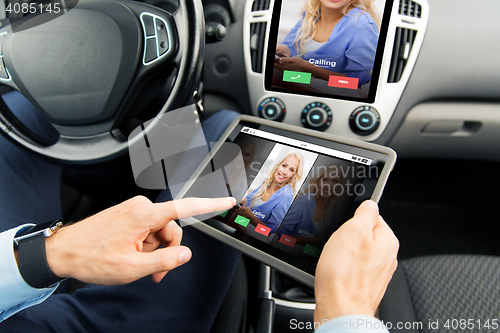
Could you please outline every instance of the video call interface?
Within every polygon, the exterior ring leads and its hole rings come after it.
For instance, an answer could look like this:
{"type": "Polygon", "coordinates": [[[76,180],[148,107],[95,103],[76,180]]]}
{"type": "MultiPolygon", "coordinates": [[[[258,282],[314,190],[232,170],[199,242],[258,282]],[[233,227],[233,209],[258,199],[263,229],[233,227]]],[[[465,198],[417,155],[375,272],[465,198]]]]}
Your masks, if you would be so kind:
{"type": "Polygon", "coordinates": [[[233,208],[218,215],[216,219],[226,224],[240,232],[284,251],[313,262],[317,262],[322,249],[332,233],[344,223],[356,196],[365,194],[363,183],[373,161],[363,156],[359,156],[247,127],[243,127],[233,142],[240,147],[246,172],[248,188],[241,191],[243,199],[233,208]]]}
{"type": "Polygon", "coordinates": [[[372,6],[368,11],[355,7],[350,7],[347,12],[333,28],[322,28],[332,12],[322,11],[318,0],[318,8],[314,8],[314,1],[306,0],[281,0],[281,10],[276,2],[269,46],[265,81],[267,90],[361,101],[370,103],[374,101],[385,38],[379,38],[384,35],[388,25],[390,8],[384,17],[387,0],[371,0],[372,6]],[[317,17],[310,14],[317,12],[317,17]]]}

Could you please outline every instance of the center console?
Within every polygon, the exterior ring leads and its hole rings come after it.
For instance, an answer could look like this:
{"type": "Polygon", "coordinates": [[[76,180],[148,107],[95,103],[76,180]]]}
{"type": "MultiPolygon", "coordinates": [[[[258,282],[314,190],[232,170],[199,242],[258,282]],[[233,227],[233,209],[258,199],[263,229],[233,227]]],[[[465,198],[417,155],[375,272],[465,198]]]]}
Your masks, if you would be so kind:
{"type": "MultiPolygon", "coordinates": [[[[300,18],[300,1],[290,0],[253,0],[246,3],[244,19],[244,56],[249,92],[253,115],[272,120],[313,129],[341,136],[369,141],[374,141],[381,135],[388,124],[403,92],[417,58],[424,37],[429,15],[429,6],[426,0],[376,1],[384,18],[380,31],[380,39],[373,68],[370,72],[371,79],[366,83],[356,81],[354,87],[348,90],[338,88],[339,85],[351,86],[353,79],[348,77],[331,77],[323,83],[313,76],[303,75],[299,78],[296,72],[290,71],[291,75],[287,77],[285,72],[279,74],[282,85],[276,83],[275,78],[271,79],[273,68],[269,57],[274,55],[275,47],[282,42],[283,36],[300,18]],[[306,88],[297,88],[298,84],[306,88]]],[[[334,62],[328,59],[309,59],[309,62],[321,68],[334,62]]]]}
{"type": "MultiPolygon", "coordinates": [[[[297,0],[295,5],[282,5],[286,0],[251,0],[246,3],[244,17],[244,55],[249,93],[253,115],[266,119],[360,140],[373,141],[381,136],[391,119],[407,83],[417,59],[418,54],[423,42],[429,16],[429,6],[427,0],[396,0],[384,8],[385,12],[389,11],[390,19],[381,28],[380,33],[385,41],[384,45],[378,47],[377,54],[369,83],[354,86],[351,92],[335,90],[336,94],[329,90],[307,89],[308,91],[293,90],[298,84],[311,83],[314,79],[293,74],[287,78],[284,72],[280,77],[282,81],[299,80],[291,85],[275,83],[268,72],[272,70],[276,47],[283,41],[276,37],[277,25],[277,13],[273,11],[276,1],[280,1],[280,17],[292,7],[300,6],[301,2],[297,0]]],[[[313,290],[290,279],[278,272],[262,264],[261,288],[262,298],[275,305],[275,311],[269,321],[269,327],[279,327],[285,331],[295,331],[289,318],[295,318],[302,322],[312,321],[315,306],[313,290]]],[[[296,18],[289,20],[289,27],[297,22],[296,18]]],[[[347,79],[337,83],[351,84],[351,80],[347,79]]],[[[376,3],[386,4],[386,2],[377,0],[376,3]]],[[[297,8],[293,8],[294,12],[299,12],[297,8]]],[[[334,82],[328,82],[328,86],[334,82]]]]}

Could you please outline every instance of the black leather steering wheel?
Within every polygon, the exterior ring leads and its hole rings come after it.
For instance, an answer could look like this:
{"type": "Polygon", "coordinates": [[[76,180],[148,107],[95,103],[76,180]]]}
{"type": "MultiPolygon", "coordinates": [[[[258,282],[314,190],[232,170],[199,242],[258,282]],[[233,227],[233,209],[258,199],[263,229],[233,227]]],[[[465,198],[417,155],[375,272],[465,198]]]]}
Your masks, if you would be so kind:
{"type": "MultiPolygon", "coordinates": [[[[0,45],[5,69],[4,73],[0,72],[0,83],[19,91],[38,109],[60,134],[59,140],[54,144],[49,144],[32,133],[5,107],[0,107],[0,127],[2,134],[15,143],[41,156],[61,164],[78,165],[98,163],[110,160],[126,152],[128,148],[128,140],[119,128],[137,114],[141,100],[162,73],[170,73],[174,78],[159,116],[170,110],[183,106],[191,99],[199,81],[204,53],[204,20],[201,0],[179,0],[179,7],[173,14],[143,3],[126,0],[81,0],[72,2],[65,0],[66,12],[55,18],[46,16],[55,14],[44,13],[26,17],[0,30],[0,45]]],[[[145,129],[146,133],[152,131],[160,122],[152,121],[145,129]]]]}

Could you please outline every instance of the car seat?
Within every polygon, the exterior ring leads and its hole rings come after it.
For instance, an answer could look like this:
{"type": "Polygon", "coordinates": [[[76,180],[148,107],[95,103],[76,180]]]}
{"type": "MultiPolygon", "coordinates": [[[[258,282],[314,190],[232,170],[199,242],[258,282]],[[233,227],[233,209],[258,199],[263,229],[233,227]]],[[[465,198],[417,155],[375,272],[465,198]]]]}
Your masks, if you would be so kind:
{"type": "Polygon", "coordinates": [[[499,332],[500,306],[500,257],[476,255],[435,255],[409,259],[401,261],[389,285],[385,295],[380,305],[379,312],[380,319],[389,323],[387,326],[391,333],[402,332],[499,332]]]}

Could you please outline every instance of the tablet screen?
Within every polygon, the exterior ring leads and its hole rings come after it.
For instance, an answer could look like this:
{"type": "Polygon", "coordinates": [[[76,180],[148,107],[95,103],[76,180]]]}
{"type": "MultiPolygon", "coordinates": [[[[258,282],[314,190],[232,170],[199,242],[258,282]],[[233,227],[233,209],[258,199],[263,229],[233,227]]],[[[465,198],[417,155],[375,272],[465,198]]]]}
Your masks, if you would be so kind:
{"type": "Polygon", "coordinates": [[[276,0],[270,32],[265,75],[265,90],[350,100],[373,103],[375,99],[383,53],[393,0],[375,0],[360,2],[352,1],[312,0],[276,0]]]}
{"type": "Polygon", "coordinates": [[[219,214],[215,219],[229,227],[234,237],[296,266],[312,274],[322,249],[332,233],[351,217],[359,203],[371,197],[387,156],[383,154],[323,139],[268,126],[252,124],[238,124],[229,137],[230,141],[238,145],[241,149],[247,177],[247,188],[239,192],[244,194],[239,206],[219,214]]]}

